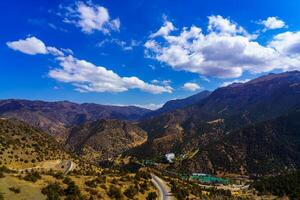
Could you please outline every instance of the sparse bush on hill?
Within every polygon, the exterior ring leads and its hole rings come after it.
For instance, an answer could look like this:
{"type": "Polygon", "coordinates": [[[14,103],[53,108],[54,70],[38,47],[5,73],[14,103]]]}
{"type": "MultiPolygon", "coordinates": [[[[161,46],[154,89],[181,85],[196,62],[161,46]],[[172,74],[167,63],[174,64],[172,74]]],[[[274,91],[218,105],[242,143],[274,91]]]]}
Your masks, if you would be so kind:
{"type": "Polygon", "coordinates": [[[63,197],[64,193],[63,188],[58,184],[60,183],[52,183],[46,186],[46,187],[42,189],[41,193],[47,196],[47,200],[59,200],[62,195],[63,197]]]}
{"type": "Polygon", "coordinates": [[[98,184],[100,184],[102,181],[103,180],[99,177],[96,178],[91,180],[86,181],[85,184],[86,185],[93,188],[96,188],[98,184]]]}
{"type": "Polygon", "coordinates": [[[142,178],[147,180],[152,178],[151,177],[150,173],[149,173],[145,171],[138,171],[135,175],[135,179],[138,180],[139,180],[142,178]]]}
{"type": "Polygon", "coordinates": [[[78,186],[73,182],[73,181],[69,183],[67,188],[64,191],[65,195],[67,196],[66,200],[82,200],[84,199],[78,186]]]}
{"type": "Polygon", "coordinates": [[[9,187],[9,190],[17,194],[20,193],[20,188],[14,187],[9,187]]]}
{"type": "Polygon", "coordinates": [[[39,179],[41,179],[41,178],[40,174],[36,171],[31,172],[27,173],[24,177],[24,180],[28,181],[35,182],[39,179]]]}
{"type": "Polygon", "coordinates": [[[296,171],[288,174],[278,175],[278,176],[262,178],[258,180],[254,181],[254,182],[251,186],[251,187],[256,189],[261,194],[266,194],[270,193],[274,195],[282,197],[283,196],[289,196],[291,200],[296,200],[300,199],[300,171],[296,171]]]}
{"type": "Polygon", "coordinates": [[[0,169],[0,174],[1,172],[4,173],[12,173],[15,171],[11,170],[5,166],[1,166],[0,169]]]}
{"type": "Polygon", "coordinates": [[[121,192],[120,188],[118,188],[112,185],[112,187],[111,185],[107,194],[112,198],[119,199],[123,198],[122,192],[121,192]]]}
{"type": "Polygon", "coordinates": [[[3,192],[2,194],[0,191],[0,200],[4,200],[3,192]]]}
{"type": "Polygon", "coordinates": [[[146,200],[156,200],[158,196],[157,195],[155,192],[150,192],[146,198],[146,200]]]}
{"type": "Polygon", "coordinates": [[[135,195],[139,194],[138,193],[138,189],[135,187],[131,185],[131,186],[124,191],[124,195],[131,199],[133,199],[135,195]]]}
{"type": "Polygon", "coordinates": [[[181,187],[178,185],[177,184],[174,180],[172,183],[171,181],[171,190],[174,195],[176,198],[176,199],[180,200],[184,200],[189,196],[189,192],[185,189],[187,188],[181,187]]]}
{"type": "Polygon", "coordinates": [[[64,178],[64,174],[61,172],[58,172],[54,173],[51,175],[57,179],[63,179],[64,178]]]}
{"type": "Polygon", "coordinates": [[[67,184],[68,185],[72,183],[70,182],[73,182],[69,177],[65,177],[63,181],[63,183],[67,184]]]}

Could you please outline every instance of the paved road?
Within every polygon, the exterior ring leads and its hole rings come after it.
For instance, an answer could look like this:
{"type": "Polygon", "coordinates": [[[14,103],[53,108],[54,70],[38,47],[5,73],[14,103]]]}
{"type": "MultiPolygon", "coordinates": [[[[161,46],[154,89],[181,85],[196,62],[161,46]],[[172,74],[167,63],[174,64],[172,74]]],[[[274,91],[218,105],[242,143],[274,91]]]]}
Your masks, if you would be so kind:
{"type": "Polygon", "coordinates": [[[174,199],[171,195],[170,189],[164,181],[157,176],[153,174],[151,174],[152,176],[152,181],[156,188],[158,189],[159,193],[159,200],[170,200],[174,199]]]}
{"type": "Polygon", "coordinates": [[[65,172],[63,173],[66,174],[73,170],[74,166],[73,162],[70,160],[68,160],[67,163],[67,168],[65,172]]]}

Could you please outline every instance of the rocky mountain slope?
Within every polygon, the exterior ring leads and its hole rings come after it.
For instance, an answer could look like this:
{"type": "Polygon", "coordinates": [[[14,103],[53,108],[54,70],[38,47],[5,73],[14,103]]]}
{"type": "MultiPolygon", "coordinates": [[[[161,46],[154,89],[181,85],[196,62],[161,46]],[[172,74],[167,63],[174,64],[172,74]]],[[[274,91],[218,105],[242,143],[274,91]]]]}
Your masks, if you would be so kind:
{"type": "Polygon", "coordinates": [[[66,141],[67,148],[81,156],[95,163],[104,160],[115,158],[122,153],[127,150],[140,145],[144,143],[147,139],[147,133],[135,125],[131,123],[117,120],[98,120],[100,121],[89,122],[82,125],[77,126],[71,129],[69,136],[66,141]]]}
{"type": "Polygon", "coordinates": [[[140,171],[138,167],[135,171],[130,173],[127,171],[126,164],[120,165],[118,169],[124,169],[123,171],[115,169],[103,169],[89,164],[89,162],[81,158],[69,153],[51,136],[23,122],[13,119],[0,119],[0,199],[22,199],[26,200],[43,199],[131,199],[145,199],[150,195],[156,194],[156,188],[151,184],[150,174],[140,171]]]}
{"type": "Polygon", "coordinates": [[[136,120],[138,119],[150,111],[150,110],[145,109],[132,106],[123,107],[117,106],[110,106],[95,104],[91,104],[87,103],[83,104],[78,104],[66,101],[58,102],[30,101],[28,100],[2,100],[0,103],[0,117],[15,118],[37,127],[50,134],[62,140],[66,139],[67,128],[76,125],[81,124],[85,122],[90,121],[101,119],[113,119],[136,120]]]}
{"type": "MultiPolygon", "coordinates": [[[[255,124],[261,122],[274,119],[288,113],[300,108],[300,72],[295,71],[278,74],[270,74],[250,81],[246,83],[233,84],[226,87],[218,88],[206,98],[194,105],[163,114],[159,116],[144,120],[139,125],[149,133],[149,140],[141,147],[137,149],[136,153],[143,152],[143,155],[155,156],[164,154],[169,152],[184,153],[212,145],[212,147],[217,149],[213,154],[217,156],[225,152],[223,148],[217,148],[214,143],[221,140],[234,130],[255,124]]],[[[190,169],[195,169],[208,170],[213,166],[209,159],[204,159],[205,157],[199,157],[192,163],[204,163],[205,166],[190,169]]],[[[240,148],[255,148],[260,141],[260,137],[254,138],[251,144],[243,144],[240,148]]],[[[254,162],[256,154],[254,153],[248,157],[254,162]]],[[[295,157],[289,157],[292,161],[290,162],[295,162],[295,157]]],[[[236,164],[235,167],[242,167],[236,162],[231,162],[236,164]]],[[[274,145],[275,141],[272,139],[270,144],[274,145]]],[[[224,166],[226,160],[220,161],[224,166]]],[[[233,168],[226,168],[235,171],[233,168]]],[[[252,167],[246,170],[251,171],[252,167]]],[[[293,165],[283,165],[291,167],[293,165]]]]}
{"type": "Polygon", "coordinates": [[[186,169],[187,168],[192,171],[203,171],[212,173],[225,172],[233,172],[241,174],[246,173],[255,174],[278,173],[287,169],[300,169],[300,110],[290,113],[289,113],[275,119],[249,125],[240,129],[234,130],[228,133],[223,137],[216,141],[211,142],[206,145],[199,146],[199,151],[192,159],[188,159],[181,163],[181,166],[186,169]]]}
{"type": "Polygon", "coordinates": [[[179,99],[171,100],[167,102],[160,108],[147,114],[146,114],[144,118],[149,117],[151,117],[159,115],[163,113],[169,112],[174,110],[179,109],[190,106],[197,103],[201,103],[199,102],[204,99],[210,95],[212,93],[209,91],[205,90],[196,94],[183,99],[179,99]]]}
{"type": "Polygon", "coordinates": [[[45,133],[35,128],[20,121],[12,119],[0,119],[0,165],[3,165],[17,169],[20,168],[33,167],[41,162],[52,160],[68,160],[73,159],[71,155],[65,151],[63,147],[52,137],[45,133]]]}

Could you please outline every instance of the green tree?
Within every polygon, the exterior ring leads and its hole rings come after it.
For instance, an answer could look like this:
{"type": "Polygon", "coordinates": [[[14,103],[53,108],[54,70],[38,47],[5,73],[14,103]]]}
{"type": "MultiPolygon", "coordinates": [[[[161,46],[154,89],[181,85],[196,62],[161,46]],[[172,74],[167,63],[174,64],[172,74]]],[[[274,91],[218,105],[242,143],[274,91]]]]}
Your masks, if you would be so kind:
{"type": "Polygon", "coordinates": [[[155,192],[150,192],[146,198],[146,200],[156,200],[158,196],[157,195],[155,192]]]}
{"type": "Polygon", "coordinates": [[[46,186],[46,187],[42,189],[41,193],[47,196],[47,200],[59,200],[61,196],[65,195],[64,194],[63,188],[58,184],[60,183],[50,183],[50,184],[46,186]]]}
{"type": "Polygon", "coordinates": [[[131,199],[133,199],[135,195],[139,194],[138,193],[138,189],[135,187],[131,185],[131,186],[124,191],[124,195],[131,199]]]}

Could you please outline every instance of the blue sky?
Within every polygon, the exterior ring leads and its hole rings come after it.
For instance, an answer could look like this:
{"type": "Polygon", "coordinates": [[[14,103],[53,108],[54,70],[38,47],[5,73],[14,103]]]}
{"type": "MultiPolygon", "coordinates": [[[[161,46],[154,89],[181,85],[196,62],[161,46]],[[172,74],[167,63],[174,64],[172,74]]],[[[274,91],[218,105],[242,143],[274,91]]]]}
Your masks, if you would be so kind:
{"type": "Polygon", "coordinates": [[[175,0],[171,1],[153,0],[149,1],[117,0],[69,1],[22,1],[13,0],[0,2],[0,23],[2,27],[0,31],[0,99],[14,98],[47,100],[51,101],[64,100],[79,102],[92,102],[104,104],[131,105],[140,105],[153,108],[171,99],[186,97],[205,89],[211,90],[234,81],[245,81],[267,73],[300,69],[300,17],[299,12],[300,2],[295,0],[285,1],[246,1],[222,0],[202,1],[198,0],[188,1],[175,0]]]}

